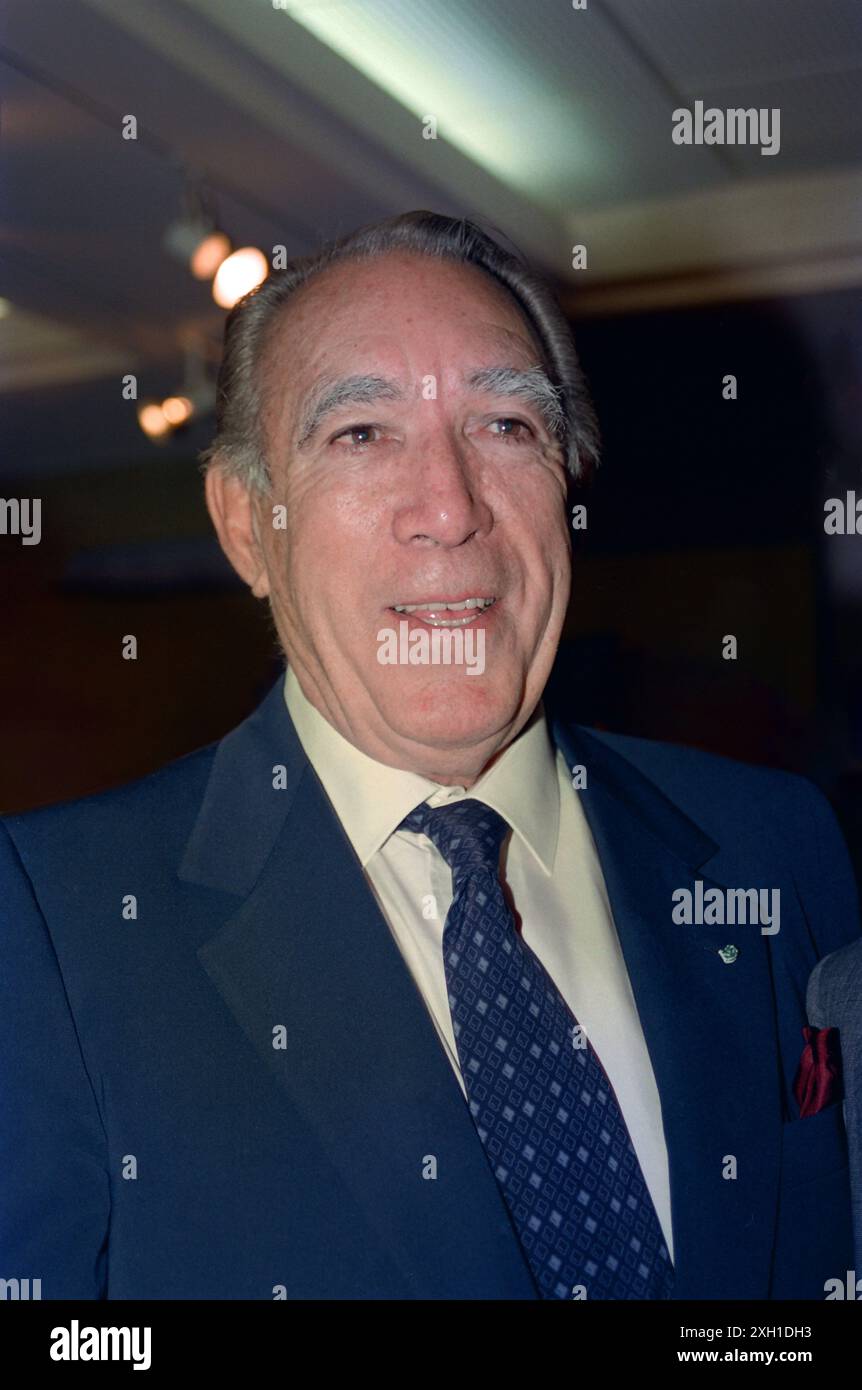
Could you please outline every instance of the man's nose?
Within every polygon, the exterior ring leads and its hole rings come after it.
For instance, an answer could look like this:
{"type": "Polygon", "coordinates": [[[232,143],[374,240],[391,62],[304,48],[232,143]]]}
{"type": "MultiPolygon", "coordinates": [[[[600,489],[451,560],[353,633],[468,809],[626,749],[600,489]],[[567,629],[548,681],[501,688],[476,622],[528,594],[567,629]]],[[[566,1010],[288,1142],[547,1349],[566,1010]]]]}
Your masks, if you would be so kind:
{"type": "Polygon", "coordinates": [[[398,542],[407,543],[418,540],[450,547],[458,546],[475,534],[486,535],[493,525],[492,512],[480,495],[480,471],[472,460],[468,448],[462,449],[452,438],[438,438],[420,447],[406,484],[406,492],[397,508],[394,521],[394,532],[398,542]]]}

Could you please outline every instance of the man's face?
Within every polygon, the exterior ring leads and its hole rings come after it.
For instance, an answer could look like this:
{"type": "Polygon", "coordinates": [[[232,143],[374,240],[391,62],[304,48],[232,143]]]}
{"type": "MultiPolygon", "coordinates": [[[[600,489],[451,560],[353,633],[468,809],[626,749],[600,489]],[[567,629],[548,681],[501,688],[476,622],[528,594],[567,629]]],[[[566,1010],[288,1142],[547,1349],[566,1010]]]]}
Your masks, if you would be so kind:
{"type": "Polygon", "coordinates": [[[333,266],[302,289],[279,321],[267,360],[265,430],[274,489],[258,513],[267,588],[280,641],[307,697],[350,741],[377,760],[446,782],[470,783],[526,723],[541,694],[554,658],[569,597],[570,563],[564,458],[541,402],[524,386],[524,374],[542,368],[540,351],[515,302],[477,268],[402,253],[333,266]],[[415,651],[435,627],[460,625],[476,666],[480,629],[484,634],[484,670],[470,675],[466,664],[380,664],[381,630],[399,633],[402,621],[415,651]],[[425,609],[424,604],[493,598],[491,606],[453,611],[425,609]],[[272,525],[272,507],[285,504],[286,529],[272,525]]]}

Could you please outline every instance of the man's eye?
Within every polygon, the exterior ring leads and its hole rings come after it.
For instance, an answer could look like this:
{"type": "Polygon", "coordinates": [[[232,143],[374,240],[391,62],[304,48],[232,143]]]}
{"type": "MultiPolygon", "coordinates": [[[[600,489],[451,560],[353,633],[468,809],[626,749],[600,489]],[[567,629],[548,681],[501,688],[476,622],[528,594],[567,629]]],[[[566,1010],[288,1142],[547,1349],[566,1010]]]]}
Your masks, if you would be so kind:
{"type": "Polygon", "coordinates": [[[533,435],[533,431],[529,425],[517,418],[501,417],[491,422],[490,428],[499,438],[521,440],[533,435]]]}
{"type": "Polygon", "coordinates": [[[335,436],[332,443],[345,438],[353,447],[360,448],[370,443],[376,442],[372,436],[379,435],[379,427],[369,424],[361,424],[349,427],[335,436]]]}

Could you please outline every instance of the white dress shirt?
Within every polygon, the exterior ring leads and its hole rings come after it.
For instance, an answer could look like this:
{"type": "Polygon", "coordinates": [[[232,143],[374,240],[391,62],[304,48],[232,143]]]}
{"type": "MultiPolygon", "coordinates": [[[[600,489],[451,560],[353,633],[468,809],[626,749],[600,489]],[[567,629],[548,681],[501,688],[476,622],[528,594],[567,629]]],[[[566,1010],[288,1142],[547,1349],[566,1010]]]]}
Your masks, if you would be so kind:
{"type": "Polygon", "coordinates": [[[354,849],[386,921],[428,1009],[462,1090],[464,1086],[451,1022],[442,952],[443,927],[452,897],[451,869],[428,837],[396,829],[403,818],[423,801],[433,808],[468,796],[482,801],[503,816],[513,830],[501,858],[501,876],[510,891],[524,940],[541,962],[590,1040],[614,1089],[673,1260],[668,1163],[658,1092],[608,899],[598,854],[563,755],[554,747],[541,703],[523,731],[471,788],[442,786],[417,774],[377,762],[350,743],[309,703],[290,667],[284,685],[286,705],[302,745],[354,849]]]}

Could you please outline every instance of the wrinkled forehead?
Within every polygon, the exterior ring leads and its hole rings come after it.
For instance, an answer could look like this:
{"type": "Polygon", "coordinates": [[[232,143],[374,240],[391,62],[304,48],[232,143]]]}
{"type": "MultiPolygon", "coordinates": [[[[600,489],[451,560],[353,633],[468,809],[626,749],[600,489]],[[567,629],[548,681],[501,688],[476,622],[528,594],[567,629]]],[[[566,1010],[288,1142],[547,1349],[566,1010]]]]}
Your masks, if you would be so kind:
{"type": "Polygon", "coordinates": [[[297,290],[270,328],[260,362],[263,410],[267,433],[284,425],[286,417],[319,380],[337,371],[360,373],[373,367],[394,377],[406,375],[408,351],[432,342],[438,329],[457,356],[462,347],[473,368],[494,365],[528,368],[546,363],[539,337],[514,295],[481,268],[452,260],[399,251],[371,259],[347,260],[326,268],[297,290]]]}

